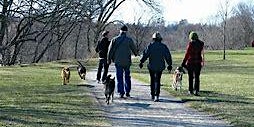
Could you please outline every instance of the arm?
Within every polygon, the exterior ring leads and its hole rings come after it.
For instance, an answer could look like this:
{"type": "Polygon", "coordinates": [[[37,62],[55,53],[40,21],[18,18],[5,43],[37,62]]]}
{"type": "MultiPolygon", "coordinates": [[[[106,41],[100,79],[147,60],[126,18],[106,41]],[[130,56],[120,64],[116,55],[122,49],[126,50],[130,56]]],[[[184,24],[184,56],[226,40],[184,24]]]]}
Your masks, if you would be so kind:
{"type": "Polygon", "coordinates": [[[113,59],[114,53],[115,48],[114,50],[115,44],[115,39],[113,39],[110,44],[109,46],[108,57],[108,64],[110,64],[113,59]]]}
{"type": "Polygon", "coordinates": [[[137,48],[136,47],[132,39],[131,40],[130,47],[135,56],[139,55],[138,54],[137,48]]]}
{"type": "Polygon", "coordinates": [[[150,48],[149,47],[151,46],[147,46],[145,50],[143,52],[142,59],[141,57],[140,63],[144,63],[146,61],[150,54],[150,48]]]}
{"type": "Polygon", "coordinates": [[[191,46],[190,48],[190,43],[188,43],[186,50],[185,56],[183,60],[182,65],[184,68],[186,65],[187,59],[188,59],[190,54],[190,50],[191,46]]]}
{"type": "Polygon", "coordinates": [[[204,66],[205,62],[205,61],[204,48],[203,46],[201,53],[202,57],[202,60],[201,65],[204,66]]]}

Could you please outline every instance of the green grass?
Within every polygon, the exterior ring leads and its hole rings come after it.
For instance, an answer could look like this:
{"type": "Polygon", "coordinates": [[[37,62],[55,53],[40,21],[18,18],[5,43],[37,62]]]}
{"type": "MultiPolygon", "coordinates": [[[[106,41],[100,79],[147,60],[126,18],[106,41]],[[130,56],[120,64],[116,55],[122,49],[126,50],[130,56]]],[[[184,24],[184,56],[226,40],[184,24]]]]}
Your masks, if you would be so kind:
{"type": "MultiPolygon", "coordinates": [[[[70,65],[75,64],[70,61],[66,62],[53,62],[49,63],[28,65],[5,67],[0,67],[0,126],[14,126],[23,127],[46,126],[50,127],[57,126],[75,127],[80,126],[108,126],[109,124],[103,114],[104,112],[100,109],[91,96],[89,89],[91,86],[85,83],[79,78],[74,66],[71,69],[71,80],[69,85],[62,85],[61,76],[60,77],[61,68],[66,65],[70,65]]],[[[90,61],[88,68],[94,66],[95,61],[90,61]]]]}
{"type": "MultiPolygon", "coordinates": [[[[232,125],[241,127],[246,126],[254,126],[254,84],[254,49],[252,48],[243,50],[232,50],[226,51],[226,60],[222,60],[222,51],[206,51],[205,57],[206,61],[206,64],[201,73],[201,97],[189,96],[187,94],[188,84],[187,80],[188,78],[187,74],[184,75],[183,82],[183,89],[181,92],[175,91],[171,88],[172,75],[167,73],[165,70],[162,79],[163,89],[167,90],[170,94],[176,97],[181,99],[187,105],[193,108],[213,114],[220,118],[224,119],[230,122],[232,125]]],[[[149,84],[149,76],[147,68],[140,70],[137,68],[138,64],[137,60],[134,60],[134,64],[132,67],[133,77],[145,82],[149,84]]],[[[172,52],[173,62],[173,67],[179,66],[184,56],[184,52],[172,52]]]]}

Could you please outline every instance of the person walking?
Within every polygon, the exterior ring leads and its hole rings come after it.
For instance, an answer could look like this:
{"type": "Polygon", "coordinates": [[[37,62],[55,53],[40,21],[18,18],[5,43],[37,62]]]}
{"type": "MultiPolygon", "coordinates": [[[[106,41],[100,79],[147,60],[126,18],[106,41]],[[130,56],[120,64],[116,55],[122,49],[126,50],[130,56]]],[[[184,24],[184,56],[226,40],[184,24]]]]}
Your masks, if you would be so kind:
{"type": "Polygon", "coordinates": [[[172,59],[171,54],[167,46],[161,42],[162,40],[161,34],[157,32],[152,35],[153,42],[149,44],[143,52],[143,55],[140,61],[139,67],[141,68],[143,67],[143,63],[149,58],[149,62],[147,66],[150,74],[150,82],[151,98],[156,102],[160,101],[159,100],[160,90],[161,83],[160,82],[162,73],[166,66],[165,65],[165,61],[167,62],[168,66],[167,65],[167,70],[170,72],[172,69],[172,59]]]}
{"type": "Polygon", "coordinates": [[[126,33],[128,30],[127,26],[123,25],[120,30],[120,34],[112,39],[109,50],[108,55],[108,61],[109,65],[112,61],[115,63],[116,72],[117,86],[118,93],[119,93],[121,98],[125,97],[124,96],[124,94],[128,97],[130,97],[131,85],[130,67],[131,65],[131,56],[132,52],[136,57],[138,54],[137,49],[132,39],[126,35],[126,33]],[[123,74],[124,76],[124,81],[123,79],[123,74]]]}
{"type": "Polygon", "coordinates": [[[200,40],[199,39],[197,33],[192,31],[189,35],[190,42],[188,42],[187,49],[185,55],[185,56],[182,62],[182,66],[186,68],[188,71],[189,90],[189,94],[193,94],[197,96],[199,96],[200,86],[200,74],[202,66],[204,66],[204,42],[200,40]],[[193,79],[195,80],[194,87],[194,93],[193,90],[193,79]]]}
{"type": "Polygon", "coordinates": [[[102,82],[103,83],[106,79],[106,78],[108,71],[109,65],[107,63],[107,56],[108,50],[110,43],[109,39],[108,38],[109,31],[104,31],[102,34],[102,38],[98,43],[96,47],[96,52],[99,53],[99,61],[97,73],[97,78],[96,78],[98,83],[102,82]],[[104,70],[102,78],[101,77],[102,70],[104,67],[104,70]]]}

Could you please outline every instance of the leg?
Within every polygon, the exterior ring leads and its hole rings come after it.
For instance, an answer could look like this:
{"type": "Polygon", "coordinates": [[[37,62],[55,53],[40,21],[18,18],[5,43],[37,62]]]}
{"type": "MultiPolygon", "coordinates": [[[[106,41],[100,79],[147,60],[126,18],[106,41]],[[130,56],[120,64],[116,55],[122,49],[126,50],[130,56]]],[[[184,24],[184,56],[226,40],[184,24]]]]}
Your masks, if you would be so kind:
{"type": "Polygon", "coordinates": [[[131,90],[131,80],[130,71],[130,67],[126,67],[124,68],[125,76],[125,88],[126,96],[131,96],[129,94],[131,90]]]}
{"type": "Polygon", "coordinates": [[[195,76],[195,84],[194,85],[195,95],[199,95],[198,94],[200,90],[200,79],[201,65],[196,65],[195,68],[195,72],[194,70],[195,76]]]}
{"type": "Polygon", "coordinates": [[[150,78],[150,85],[151,95],[152,99],[154,99],[155,93],[155,83],[154,85],[155,81],[155,73],[151,70],[149,70],[150,78]]]}
{"type": "Polygon", "coordinates": [[[123,79],[123,67],[119,66],[120,65],[115,65],[116,69],[117,84],[117,86],[118,92],[121,96],[125,94],[124,90],[123,79]]]}
{"type": "Polygon", "coordinates": [[[154,101],[159,101],[160,89],[161,83],[160,83],[162,72],[163,71],[158,71],[160,72],[156,72],[155,75],[155,92],[156,100],[154,101]]]}
{"type": "Polygon", "coordinates": [[[103,59],[100,59],[99,62],[97,73],[97,78],[96,78],[99,82],[101,78],[101,73],[103,66],[103,59]]]}
{"type": "Polygon", "coordinates": [[[193,77],[194,79],[193,72],[193,68],[190,64],[187,68],[188,70],[188,74],[189,88],[189,93],[192,94],[193,94],[193,77]]]}
{"type": "Polygon", "coordinates": [[[103,83],[104,82],[107,76],[108,72],[109,65],[107,63],[107,59],[104,59],[103,62],[103,66],[104,70],[102,78],[103,83]]]}

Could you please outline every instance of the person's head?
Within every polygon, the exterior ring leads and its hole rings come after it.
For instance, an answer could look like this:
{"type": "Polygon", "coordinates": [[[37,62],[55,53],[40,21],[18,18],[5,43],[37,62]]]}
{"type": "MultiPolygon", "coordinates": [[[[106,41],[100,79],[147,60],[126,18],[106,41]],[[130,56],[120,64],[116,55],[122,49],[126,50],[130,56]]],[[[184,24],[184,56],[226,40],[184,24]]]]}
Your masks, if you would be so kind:
{"type": "Polygon", "coordinates": [[[192,40],[198,40],[199,39],[197,33],[193,31],[191,31],[189,35],[189,39],[192,40]]]}
{"type": "Polygon", "coordinates": [[[110,31],[103,31],[102,34],[103,37],[107,37],[109,32],[110,31]]]}
{"type": "Polygon", "coordinates": [[[159,32],[157,32],[152,35],[152,39],[155,41],[157,41],[161,42],[162,40],[162,38],[159,32]]]}
{"type": "Polygon", "coordinates": [[[127,32],[128,30],[127,26],[125,25],[123,25],[120,29],[121,32],[127,32]]]}

